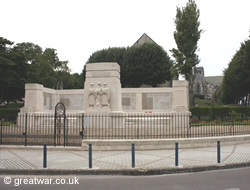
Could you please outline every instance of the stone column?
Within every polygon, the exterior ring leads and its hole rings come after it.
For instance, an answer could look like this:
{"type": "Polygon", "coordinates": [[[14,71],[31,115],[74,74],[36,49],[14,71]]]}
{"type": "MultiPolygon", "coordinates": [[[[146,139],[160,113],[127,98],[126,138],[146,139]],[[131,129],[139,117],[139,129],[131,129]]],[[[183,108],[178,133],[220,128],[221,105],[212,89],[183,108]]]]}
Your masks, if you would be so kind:
{"type": "Polygon", "coordinates": [[[181,81],[177,80],[173,80],[173,86],[172,84],[173,92],[173,111],[188,111],[189,105],[189,85],[188,81],[185,80],[181,81]]]}
{"type": "Polygon", "coordinates": [[[86,78],[84,86],[84,102],[85,102],[83,110],[89,112],[122,112],[121,94],[120,73],[120,66],[116,63],[109,62],[107,63],[90,63],[86,64],[86,78]],[[93,90],[95,93],[95,102],[93,107],[93,90]],[[103,99],[103,106],[102,103],[102,97],[103,99]]]}
{"type": "Polygon", "coordinates": [[[25,101],[24,106],[21,110],[21,112],[42,112],[43,110],[43,85],[37,84],[25,84],[25,101]]]}

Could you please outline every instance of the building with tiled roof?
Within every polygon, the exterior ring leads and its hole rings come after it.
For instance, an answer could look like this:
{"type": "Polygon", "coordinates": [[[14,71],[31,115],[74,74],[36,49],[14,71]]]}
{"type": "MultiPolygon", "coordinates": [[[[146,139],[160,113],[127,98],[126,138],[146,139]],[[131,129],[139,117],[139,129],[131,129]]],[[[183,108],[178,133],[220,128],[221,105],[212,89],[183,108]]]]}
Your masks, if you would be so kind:
{"type": "Polygon", "coordinates": [[[205,99],[211,99],[216,90],[221,84],[223,80],[223,76],[209,76],[205,77],[204,70],[204,68],[202,67],[197,67],[196,70],[196,76],[194,81],[194,85],[193,88],[194,94],[204,95],[205,99]]]}
{"type": "Polygon", "coordinates": [[[155,43],[156,44],[145,32],[133,45],[133,46],[136,45],[141,45],[145,43],[155,43]]]}

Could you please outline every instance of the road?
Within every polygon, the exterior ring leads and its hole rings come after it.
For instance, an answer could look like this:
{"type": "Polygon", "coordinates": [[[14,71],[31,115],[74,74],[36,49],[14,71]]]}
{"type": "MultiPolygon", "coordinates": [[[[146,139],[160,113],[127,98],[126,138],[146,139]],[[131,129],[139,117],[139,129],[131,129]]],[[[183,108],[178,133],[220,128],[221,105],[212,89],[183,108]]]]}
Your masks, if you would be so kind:
{"type": "Polygon", "coordinates": [[[0,190],[9,189],[18,190],[23,189],[27,190],[40,189],[51,189],[55,190],[68,189],[76,189],[95,190],[99,189],[106,190],[153,190],[151,189],[160,190],[250,190],[250,168],[243,168],[241,169],[234,169],[193,173],[152,176],[21,176],[0,176],[0,190]],[[11,184],[4,184],[9,183],[11,184]]]}

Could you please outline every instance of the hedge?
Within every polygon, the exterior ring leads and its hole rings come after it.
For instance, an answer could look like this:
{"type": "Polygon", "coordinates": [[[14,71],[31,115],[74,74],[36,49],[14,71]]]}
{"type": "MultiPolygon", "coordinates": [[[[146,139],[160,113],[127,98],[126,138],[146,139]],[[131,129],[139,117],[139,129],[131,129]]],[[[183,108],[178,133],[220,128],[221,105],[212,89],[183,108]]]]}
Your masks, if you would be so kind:
{"type": "Polygon", "coordinates": [[[248,106],[201,106],[199,107],[190,107],[190,109],[189,109],[193,116],[208,116],[212,117],[223,116],[229,116],[233,113],[237,113],[238,114],[250,116],[250,107],[248,106]]]}
{"type": "Polygon", "coordinates": [[[15,121],[17,118],[17,114],[18,116],[19,109],[7,108],[3,108],[5,109],[0,109],[0,119],[15,121]]]}

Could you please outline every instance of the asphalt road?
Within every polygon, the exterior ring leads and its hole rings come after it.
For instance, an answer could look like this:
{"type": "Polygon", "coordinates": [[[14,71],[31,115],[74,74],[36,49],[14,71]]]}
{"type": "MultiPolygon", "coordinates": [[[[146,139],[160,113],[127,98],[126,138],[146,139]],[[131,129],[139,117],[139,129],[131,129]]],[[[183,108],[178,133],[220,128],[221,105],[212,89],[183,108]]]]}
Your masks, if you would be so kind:
{"type": "Polygon", "coordinates": [[[0,176],[0,190],[9,189],[18,190],[23,189],[27,190],[40,189],[51,189],[55,190],[68,189],[79,189],[94,190],[98,189],[105,190],[250,190],[250,168],[243,168],[239,169],[234,169],[214,171],[193,173],[153,176],[21,176],[0,176]]]}

